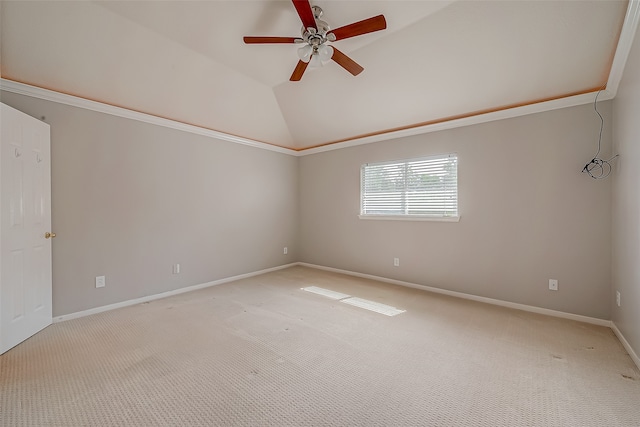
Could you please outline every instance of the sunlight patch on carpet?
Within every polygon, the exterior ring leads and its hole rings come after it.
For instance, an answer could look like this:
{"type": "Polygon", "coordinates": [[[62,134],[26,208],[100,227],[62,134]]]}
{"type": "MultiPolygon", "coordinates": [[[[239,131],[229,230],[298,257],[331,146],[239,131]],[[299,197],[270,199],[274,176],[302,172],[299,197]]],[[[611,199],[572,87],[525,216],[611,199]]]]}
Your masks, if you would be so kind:
{"type": "Polygon", "coordinates": [[[391,306],[368,300],[360,298],[354,297],[341,300],[340,302],[379,313],[389,316],[394,316],[405,312],[405,310],[401,310],[391,306]]]}
{"type": "Polygon", "coordinates": [[[401,310],[391,306],[368,300],[351,296],[346,294],[314,286],[308,286],[310,287],[301,288],[302,290],[316,294],[354,306],[389,316],[394,316],[405,312],[407,310],[401,310]]]}
{"type": "Polygon", "coordinates": [[[327,297],[336,300],[340,300],[351,297],[349,295],[338,292],[314,286],[309,287],[301,288],[303,290],[309,292],[327,297]]]}

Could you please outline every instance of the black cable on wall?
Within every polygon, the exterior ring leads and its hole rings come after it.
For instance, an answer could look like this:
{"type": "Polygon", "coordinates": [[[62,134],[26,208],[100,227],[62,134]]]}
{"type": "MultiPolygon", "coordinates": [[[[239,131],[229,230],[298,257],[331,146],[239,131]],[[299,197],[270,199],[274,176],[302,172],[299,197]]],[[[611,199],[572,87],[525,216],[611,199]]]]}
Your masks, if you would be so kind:
{"type": "Polygon", "coordinates": [[[612,166],[610,162],[618,156],[617,154],[607,160],[601,159],[599,156],[601,149],[602,134],[604,126],[604,119],[597,109],[597,101],[598,97],[604,88],[597,92],[594,102],[594,109],[600,120],[600,127],[597,152],[593,159],[586,164],[582,170],[583,173],[587,173],[591,177],[595,179],[603,179],[609,176],[612,170],[612,166]]]}

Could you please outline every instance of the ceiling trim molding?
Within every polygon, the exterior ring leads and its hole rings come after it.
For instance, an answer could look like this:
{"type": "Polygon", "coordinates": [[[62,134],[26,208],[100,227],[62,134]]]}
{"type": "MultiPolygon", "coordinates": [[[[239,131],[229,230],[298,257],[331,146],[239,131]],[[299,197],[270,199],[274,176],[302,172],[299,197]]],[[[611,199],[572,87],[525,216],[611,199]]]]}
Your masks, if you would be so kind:
{"type": "Polygon", "coordinates": [[[640,18],[640,0],[630,0],[628,6],[611,67],[607,84],[606,92],[609,92],[612,98],[616,96],[618,87],[622,77],[623,73],[635,36],[640,18]]]}
{"type": "Polygon", "coordinates": [[[299,153],[295,150],[225,133],[181,122],[99,102],[42,88],[11,80],[0,78],[0,90],[76,107],[160,126],[221,140],[275,152],[296,156],[299,153]]]}
{"type": "MultiPolygon", "coordinates": [[[[295,156],[302,156],[394,139],[489,122],[592,103],[594,99],[594,93],[597,89],[578,94],[565,96],[557,99],[543,100],[525,105],[502,108],[496,111],[471,113],[464,117],[444,118],[436,122],[409,125],[401,129],[393,129],[367,135],[359,136],[308,148],[288,148],[201,127],[169,119],[127,109],[50,90],[7,79],[0,78],[0,90],[28,96],[152,124],[200,135],[216,139],[295,156]]],[[[613,99],[616,95],[640,20],[640,0],[629,0],[627,10],[609,73],[605,89],[599,97],[601,101],[613,99]]]]}
{"type": "MultiPolygon", "coordinates": [[[[581,105],[594,103],[594,90],[585,93],[552,100],[529,104],[517,107],[503,109],[486,113],[482,113],[451,120],[444,119],[440,122],[367,136],[333,144],[319,146],[303,150],[298,154],[303,156],[377,142],[456,128],[512,118],[581,105]]],[[[604,90],[598,99],[598,102],[613,99],[612,95],[604,90]]]]}

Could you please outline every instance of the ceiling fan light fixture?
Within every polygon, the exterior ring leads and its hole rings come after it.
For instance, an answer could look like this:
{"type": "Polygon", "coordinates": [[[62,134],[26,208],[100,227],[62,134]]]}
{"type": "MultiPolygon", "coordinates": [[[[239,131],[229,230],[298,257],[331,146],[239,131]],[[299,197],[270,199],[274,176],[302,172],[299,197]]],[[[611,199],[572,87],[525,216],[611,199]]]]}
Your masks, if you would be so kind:
{"type": "Polygon", "coordinates": [[[331,46],[325,45],[323,45],[318,49],[318,53],[321,61],[325,62],[331,60],[332,56],[333,56],[334,50],[331,46]]]}
{"type": "Polygon", "coordinates": [[[299,57],[301,61],[308,63],[311,59],[313,53],[313,49],[312,46],[308,44],[298,49],[298,57],[299,57]]]}
{"type": "Polygon", "coordinates": [[[317,68],[323,66],[323,64],[319,53],[315,52],[312,56],[310,61],[310,65],[317,68]]]}
{"type": "Polygon", "coordinates": [[[326,21],[320,19],[324,13],[319,6],[311,6],[310,0],[292,0],[294,6],[302,24],[301,31],[301,37],[261,36],[245,36],[243,39],[246,44],[275,43],[304,44],[297,51],[299,60],[289,81],[299,81],[309,65],[313,67],[322,67],[324,62],[333,61],[354,76],[359,74],[365,69],[339,50],[327,44],[337,41],[386,29],[386,21],[384,15],[379,15],[343,26],[333,30],[326,21]]]}

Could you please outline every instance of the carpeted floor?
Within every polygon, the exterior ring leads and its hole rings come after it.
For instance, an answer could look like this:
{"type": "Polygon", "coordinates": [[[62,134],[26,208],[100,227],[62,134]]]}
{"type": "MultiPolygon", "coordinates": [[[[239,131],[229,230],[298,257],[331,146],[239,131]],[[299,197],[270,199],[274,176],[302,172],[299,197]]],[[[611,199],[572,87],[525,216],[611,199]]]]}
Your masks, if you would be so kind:
{"type": "Polygon", "coordinates": [[[53,325],[0,357],[0,426],[510,426],[640,426],[640,373],[609,328],[538,315],[302,267],[294,267],[236,282],[53,325]],[[300,290],[307,286],[315,286],[390,305],[407,311],[392,318],[300,290]]]}

